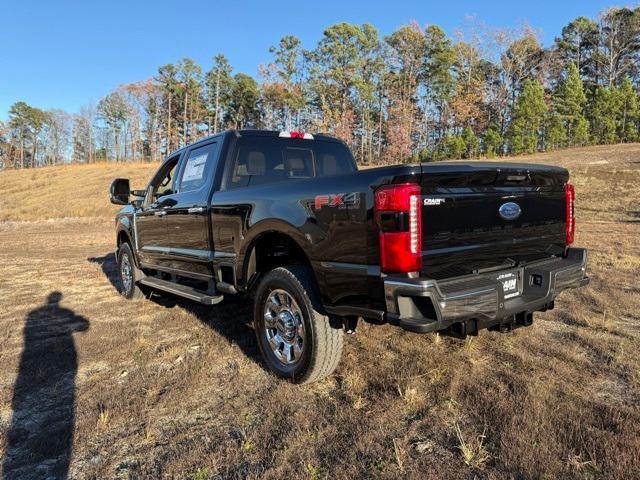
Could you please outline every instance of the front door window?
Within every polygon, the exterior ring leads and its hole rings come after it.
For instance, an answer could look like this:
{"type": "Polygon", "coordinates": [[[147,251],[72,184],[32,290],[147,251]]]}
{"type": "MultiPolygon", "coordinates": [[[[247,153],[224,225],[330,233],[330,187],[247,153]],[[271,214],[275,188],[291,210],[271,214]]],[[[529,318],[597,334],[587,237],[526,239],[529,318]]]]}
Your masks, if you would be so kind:
{"type": "Polygon", "coordinates": [[[178,162],[178,157],[168,160],[166,166],[165,164],[151,183],[151,203],[155,204],[161,201],[161,198],[174,193],[174,178],[176,173],[178,162]]]}

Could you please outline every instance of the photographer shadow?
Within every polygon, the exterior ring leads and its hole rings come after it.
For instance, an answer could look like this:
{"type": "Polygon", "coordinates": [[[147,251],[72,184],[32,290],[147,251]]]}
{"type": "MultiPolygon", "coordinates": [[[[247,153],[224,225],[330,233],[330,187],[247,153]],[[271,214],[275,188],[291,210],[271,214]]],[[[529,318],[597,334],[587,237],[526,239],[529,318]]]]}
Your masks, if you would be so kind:
{"type": "Polygon", "coordinates": [[[23,333],[24,344],[12,397],[12,417],[7,436],[5,456],[3,462],[3,476],[4,480],[30,478],[67,478],[72,451],[75,420],[75,385],[78,366],[77,355],[73,333],[86,331],[89,327],[89,320],[69,309],[61,306],[62,293],[55,291],[49,294],[45,304],[33,310],[26,316],[23,333]]]}

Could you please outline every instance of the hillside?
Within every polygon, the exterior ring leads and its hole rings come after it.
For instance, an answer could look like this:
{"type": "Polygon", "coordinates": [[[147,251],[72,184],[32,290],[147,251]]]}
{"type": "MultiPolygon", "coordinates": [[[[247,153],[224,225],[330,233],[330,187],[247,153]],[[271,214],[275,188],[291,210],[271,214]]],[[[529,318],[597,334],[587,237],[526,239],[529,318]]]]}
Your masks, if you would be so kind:
{"type": "Polygon", "coordinates": [[[153,173],[158,167],[157,163],[98,163],[87,165],[69,165],[20,170],[9,170],[0,172],[0,189],[3,193],[3,199],[0,208],[0,221],[13,220],[25,220],[29,221],[56,218],[112,217],[118,208],[109,202],[108,190],[113,179],[117,177],[130,178],[132,187],[144,188],[153,173]]]}
{"type": "Polygon", "coordinates": [[[552,311],[536,314],[533,326],[507,334],[486,331],[462,341],[440,336],[411,334],[390,326],[360,325],[357,334],[346,338],[342,360],[334,376],[307,387],[276,380],[262,365],[251,324],[252,305],[244,299],[230,298],[212,308],[158,294],[140,302],[125,301],[117,292],[112,213],[117,208],[108,204],[107,187],[114,176],[130,176],[134,186],[144,185],[156,165],[110,165],[70,166],[0,173],[2,196],[0,227],[0,458],[4,458],[4,478],[56,478],[56,467],[70,458],[69,476],[74,479],[159,478],[225,479],[289,478],[538,479],[637,479],[640,468],[640,220],[640,144],[577,149],[516,158],[570,167],[577,192],[577,245],[589,248],[589,287],[562,293],[552,311]],[[68,446],[50,441],[67,433],[74,439],[68,446]]]}

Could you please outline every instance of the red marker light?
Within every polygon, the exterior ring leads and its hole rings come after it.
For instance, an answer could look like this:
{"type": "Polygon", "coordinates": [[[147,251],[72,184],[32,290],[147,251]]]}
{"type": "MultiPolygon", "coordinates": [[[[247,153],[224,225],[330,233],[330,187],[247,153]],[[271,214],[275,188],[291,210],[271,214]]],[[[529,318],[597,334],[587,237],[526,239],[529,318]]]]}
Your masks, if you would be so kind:
{"type": "Polygon", "coordinates": [[[575,190],[572,184],[567,183],[565,186],[566,217],[566,244],[570,245],[574,242],[575,236],[576,227],[575,216],[575,190]]]}

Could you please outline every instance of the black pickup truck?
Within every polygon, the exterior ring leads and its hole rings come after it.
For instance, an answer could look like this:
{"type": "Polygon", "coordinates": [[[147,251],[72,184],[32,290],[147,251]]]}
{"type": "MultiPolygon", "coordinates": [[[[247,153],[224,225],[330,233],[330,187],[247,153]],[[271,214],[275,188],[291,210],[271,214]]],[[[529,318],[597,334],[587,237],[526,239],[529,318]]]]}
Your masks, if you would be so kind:
{"type": "Polygon", "coordinates": [[[484,329],[503,331],[532,324],[533,312],[550,310],[562,290],[587,284],[585,249],[571,248],[575,233],[574,192],[566,169],[541,165],[495,162],[455,162],[389,166],[358,171],[348,147],[336,138],[305,133],[245,130],[224,132],[188,146],[168,156],[144,190],[130,190],[128,179],[115,179],[111,186],[111,202],[126,206],[116,215],[117,258],[122,294],[128,298],[142,297],[144,288],[163,290],[210,306],[221,302],[225,294],[252,294],[254,299],[254,327],[261,352],[271,371],[300,383],[324,378],[334,370],[340,358],[344,332],[353,332],[359,320],[392,324],[416,333],[439,332],[463,338],[484,329]]]}

